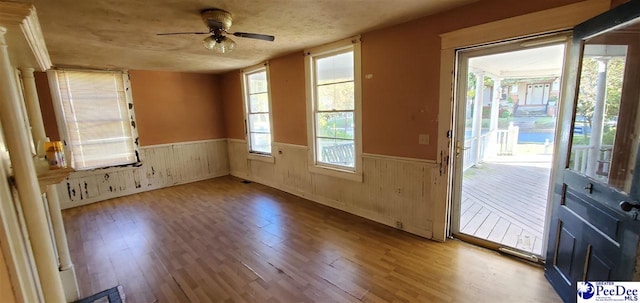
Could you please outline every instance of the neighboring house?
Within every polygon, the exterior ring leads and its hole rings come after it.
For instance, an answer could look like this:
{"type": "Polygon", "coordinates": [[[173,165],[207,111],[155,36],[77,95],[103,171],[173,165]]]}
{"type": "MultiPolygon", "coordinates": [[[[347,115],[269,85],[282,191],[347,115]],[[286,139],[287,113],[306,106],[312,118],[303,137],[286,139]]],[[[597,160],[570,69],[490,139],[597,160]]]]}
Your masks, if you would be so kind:
{"type": "Polygon", "coordinates": [[[503,93],[501,103],[511,108],[514,116],[555,116],[556,110],[556,104],[559,96],[560,84],[560,80],[557,76],[553,78],[517,79],[504,80],[502,85],[503,93]]]}

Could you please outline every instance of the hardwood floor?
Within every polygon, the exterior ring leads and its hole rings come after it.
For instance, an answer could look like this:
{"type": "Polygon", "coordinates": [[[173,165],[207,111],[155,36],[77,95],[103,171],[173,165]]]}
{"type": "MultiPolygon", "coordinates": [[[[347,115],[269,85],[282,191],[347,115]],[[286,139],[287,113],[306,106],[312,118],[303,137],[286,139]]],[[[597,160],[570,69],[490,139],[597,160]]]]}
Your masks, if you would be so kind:
{"type": "Polygon", "coordinates": [[[128,302],[396,302],[557,302],[561,301],[543,276],[543,269],[455,240],[439,243],[418,237],[255,183],[245,184],[232,176],[137,194],[63,211],[72,256],[82,297],[122,284],[128,302]]]}

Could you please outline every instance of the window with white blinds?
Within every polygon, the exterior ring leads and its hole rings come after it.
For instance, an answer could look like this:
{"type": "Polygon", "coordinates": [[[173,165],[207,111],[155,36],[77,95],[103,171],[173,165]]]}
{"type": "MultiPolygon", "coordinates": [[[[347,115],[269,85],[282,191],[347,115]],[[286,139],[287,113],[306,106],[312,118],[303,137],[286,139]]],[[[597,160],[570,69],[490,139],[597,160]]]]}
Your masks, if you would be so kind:
{"type": "Polygon", "coordinates": [[[135,140],[137,136],[133,119],[133,105],[129,89],[128,73],[122,72],[60,70],[51,70],[48,74],[52,95],[54,100],[59,129],[62,138],[66,143],[66,148],[70,149],[72,159],[68,159],[76,170],[83,170],[130,164],[138,162],[135,140]]]}

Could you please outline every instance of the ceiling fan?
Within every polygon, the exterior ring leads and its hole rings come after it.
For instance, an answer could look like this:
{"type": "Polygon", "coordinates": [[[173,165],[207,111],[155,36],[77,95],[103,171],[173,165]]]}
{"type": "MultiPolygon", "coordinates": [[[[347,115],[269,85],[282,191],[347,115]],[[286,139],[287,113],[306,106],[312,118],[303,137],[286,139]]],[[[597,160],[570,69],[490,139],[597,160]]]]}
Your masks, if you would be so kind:
{"type": "Polygon", "coordinates": [[[224,10],[218,9],[206,9],[200,12],[202,19],[209,29],[209,32],[186,32],[158,33],[158,35],[205,34],[210,35],[203,40],[204,47],[210,50],[213,50],[219,53],[226,53],[232,51],[235,47],[235,41],[225,35],[227,34],[232,35],[237,37],[248,38],[270,41],[274,41],[276,37],[269,35],[240,32],[231,33],[229,30],[232,24],[232,14],[224,10]]]}

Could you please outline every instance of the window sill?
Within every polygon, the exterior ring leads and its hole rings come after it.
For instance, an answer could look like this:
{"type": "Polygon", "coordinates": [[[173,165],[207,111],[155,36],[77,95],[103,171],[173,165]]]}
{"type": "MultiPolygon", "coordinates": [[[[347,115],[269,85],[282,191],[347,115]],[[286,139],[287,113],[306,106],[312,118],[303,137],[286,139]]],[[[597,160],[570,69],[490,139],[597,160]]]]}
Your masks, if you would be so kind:
{"type": "Polygon", "coordinates": [[[38,179],[40,187],[40,190],[42,193],[46,192],[48,185],[54,185],[60,183],[70,175],[70,174],[75,171],[71,168],[62,168],[58,169],[52,169],[42,172],[38,175],[38,179]]]}
{"type": "Polygon", "coordinates": [[[111,166],[100,168],[78,169],[73,172],[73,177],[83,177],[95,175],[100,174],[107,174],[137,169],[141,167],[143,162],[142,161],[138,162],[134,162],[134,163],[115,166],[111,166]]]}
{"type": "Polygon", "coordinates": [[[253,153],[249,153],[248,152],[247,157],[249,160],[253,160],[260,161],[268,163],[275,163],[275,159],[272,155],[262,154],[253,153]]]}
{"type": "Polygon", "coordinates": [[[338,168],[326,167],[317,165],[309,166],[309,171],[314,174],[319,174],[339,178],[348,180],[363,183],[363,176],[361,172],[337,169],[338,168]]]}

